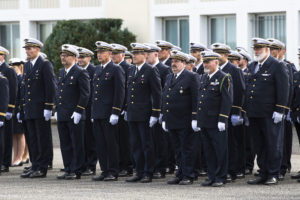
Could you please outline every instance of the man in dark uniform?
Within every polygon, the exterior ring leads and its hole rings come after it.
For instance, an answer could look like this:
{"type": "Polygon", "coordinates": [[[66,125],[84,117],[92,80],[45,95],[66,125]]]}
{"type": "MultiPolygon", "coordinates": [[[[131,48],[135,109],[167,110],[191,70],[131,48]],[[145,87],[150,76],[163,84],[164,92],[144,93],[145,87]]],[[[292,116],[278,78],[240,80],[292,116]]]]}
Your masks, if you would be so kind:
{"type": "Polygon", "coordinates": [[[226,182],[226,178],[228,167],[228,137],[227,133],[228,127],[228,120],[230,112],[232,108],[233,96],[233,89],[231,83],[231,78],[230,74],[226,74],[221,70],[218,69],[220,55],[210,51],[205,51],[200,54],[202,54],[204,65],[204,72],[207,73],[202,76],[200,82],[200,87],[198,97],[198,104],[197,115],[198,125],[201,129],[201,134],[205,151],[204,152],[207,161],[208,179],[201,184],[203,186],[209,186],[220,187],[226,182]]]}
{"type": "MultiPolygon", "coordinates": [[[[250,132],[249,131],[249,120],[247,116],[247,114],[245,110],[245,101],[243,107],[242,111],[243,119],[244,119],[243,128],[245,136],[244,142],[245,146],[244,150],[241,154],[245,153],[244,154],[244,158],[243,163],[240,163],[240,166],[238,171],[237,178],[239,178],[239,176],[248,175],[252,174],[252,173],[254,166],[255,155],[253,143],[253,138],[250,132]]],[[[239,66],[242,71],[244,75],[246,88],[248,87],[248,80],[250,75],[248,67],[248,63],[251,61],[251,57],[247,51],[243,48],[241,47],[237,47],[236,49],[239,54],[242,55],[242,59],[240,61],[239,66]]]]}
{"type": "Polygon", "coordinates": [[[172,62],[170,57],[171,53],[171,49],[174,48],[174,45],[169,42],[161,40],[157,40],[156,42],[157,46],[161,48],[161,51],[159,51],[159,61],[164,64],[170,67],[170,73],[171,71],[171,64],[172,62]]]}
{"type": "Polygon", "coordinates": [[[51,124],[52,108],[53,108],[56,89],[55,77],[52,64],[48,61],[46,61],[39,55],[40,49],[44,45],[39,41],[32,38],[23,40],[26,42],[24,47],[26,52],[28,62],[25,63],[24,68],[24,82],[25,86],[24,91],[24,107],[23,105],[25,123],[28,131],[30,143],[29,144],[32,165],[31,170],[26,171],[20,176],[23,178],[27,178],[46,177],[47,171],[53,155],[51,124]]]}
{"type": "Polygon", "coordinates": [[[3,47],[0,46],[0,72],[3,76],[7,77],[8,83],[9,81],[9,102],[6,117],[4,129],[5,129],[4,134],[4,152],[2,165],[0,165],[0,168],[2,172],[8,172],[9,170],[9,166],[11,166],[12,151],[13,137],[13,122],[12,117],[15,106],[16,97],[17,93],[17,77],[16,73],[13,68],[10,68],[8,64],[5,61],[6,56],[9,54],[9,51],[3,47]]]}
{"type": "Polygon", "coordinates": [[[130,138],[133,156],[136,166],[136,175],[126,180],[128,182],[135,182],[139,181],[142,183],[146,183],[151,182],[154,169],[154,153],[152,137],[150,130],[158,121],[159,115],[161,111],[161,84],[158,69],[153,67],[146,63],[147,52],[150,48],[145,45],[137,43],[132,43],[131,46],[133,50],[133,61],[135,66],[130,68],[128,75],[128,82],[127,105],[124,118],[129,122],[130,138]]]}
{"type": "Polygon", "coordinates": [[[130,65],[132,65],[132,56],[133,56],[131,52],[127,51],[125,51],[125,55],[124,60],[130,65]]]}
{"type": "Polygon", "coordinates": [[[58,79],[58,87],[55,104],[56,106],[56,111],[55,115],[57,122],[58,134],[59,132],[60,145],[64,167],[64,174],[58,175],[56,179],[65,179],[67,180],[80,179],[85,167],[84,136],[85,110],[90,97],[90,84],[88,72],[76,64],[76,60],[79,55],[77,47],[67,44],[63,44],[60,56],[61,57],[61,61],[64,66],[59,72],[58,79]]]}
{"type": "Polygon", "coordinates": [[[119,148],[118,131],[117,126],[122,109],[125,95],[125,74],[122,68],[118,65],[116,65],[112,62],[111,57],[113,46],[103,41],[96,41],[98,61],[102,64],[96,67],[93,83],[93,88],[92,119],[94,120],[93,125],[98,157],[102,173],[98,176],[93,177],[93,181],[115,181],[118,179],[119,167],[119,148]]]}
{"type": "MultiPolygon", "coordinates": [[[[166,173],[166,169],[168,166],[168,140],[167,133],[164,132],[161,126],[162,121],[161,120],[162,115],[160,113],[159,123],[157,123],[152,127],[151,131],[153,135],[153,139],[155,158],[155,168],[153,176],[154,179],[164,178],[166,173]]],[[[157,68],[160,76],[161,83],[161,87],[164,88],[165,83],[166,79],[167,76],[170,72],[167,66],[161,63],[158,58],[159,51],[161,51],[161,48],[153,44],[146,43],[145,45],[149,47],[150,49],[148,52],[147,58],[146,62],[156,68],[157,68]]]]}
{"type": "Polygon", "coordinates": [[[289,79],[283,63],[271,56],[269,48],[270,42],[260,38],[253,38],[254,58],[256,60],[249,65],[249,71],[251,75],[249,78],[249,83],[246,94],[246,109],[250,122],[249,130],[253,136],[255,143],[255,150],[257,154],[257,163],[259,167],[259,176],[253,180],[249,180],[247,184],[259,184],[263,183],[267,185],[277,184],[282,160],[283,140],[283,119],[286,108],[287,109],[289,93],[289,79]]]}
{"type": "Polygon", "coordinates": [[[231,50],[229,46],[224,44],[218,43],[214,43],[216,44],[212,44],[213,51],[221,55],[219,62],[220,66],[220,70],[231,75],[232,79],[233,95],[233,103],[229,118],[228,131],[228,156],[229,160],[228,167],[228,173],[227,181],[229,182],[236,179],[238,174],[239,158],[239,149],[241,149],[241,144],[243,144],[243,138],[241,135],[241,128],[243,123],[242,112],[242,107],[244,102],[245,90],[245,82],[243,74],[240,68],[239,68],[228,61],[228,58],[231,50]]]}
{"type": "MultiPolygon", "coordinates": [[[[0,166],[2,165],[3,160],[4,138],[4,129],[6,113],[8,108],[9,100],[9,84],[7,78],[5,77],[0,73],[0,97],[1,95],[0,104],[0,166]]],[[[0,51],[1,52],[2,52],[1,48],[0,51]]],[[[1,175],[1,170],[0,173],[1,175]]]]}
{"type": "MultiPolygon", "coordinates": [[[[90,96],[88,104],[85,110],[86,110],[86,116],[84,132],[84,137],[85,159],[85,170],[82,174],[82,176],[95,175],[96,169],[97,160],[97,156],[95,138],[93,132],[93,126],[91,120],[91,110],[92,98],[92,94],[90,94],[90,96]]],[[[77,49],[79,53],[78,61],[78,65],[84,69],[88,71],[90,82],[90,89],[92,92],[93,88],[93,78],[95,70],[95,66],[89,62],[91,61],[91,60],[94,55],[94,53],[88,49],[81,47],[77,49]]]]}
{"type": "Polygon", "coordinates": [[[170,132],[175,153],[176,163],[179,166],[175,177],[168,181],[168,184],[173,184],[188,185],[193,183],[194,177],[194,156],[193,151],[196,132],[198,131],[196,117],[197,99],[199,79],[198,74],[188,71],[185,67],[186,62],[189,58],[187,54],[179,51],[172,51],[171,57],[172,59],[172,69],[173,73],[168,75],[163,92],[162,126],[165,132],[170,132]]]}
{"type": "Polygon", "coordinates": [[[284,128],[283,129],[284,133],[283,146],[283,154],[281,168],[278,180],[283,180],[288,170],[291,169],[291,160],[290,162],[292,151],[292,141],[293,137],[292,130],[292,124],[290,114],[290,109],[292,101],[293,93],[293,71],[292,67],[289,63],[280,60],[280,56],[281,52],[285,45],[280,41],[276,39],[272,38],[268,38],[270,39],[266,39],[271,43],[270,46],[270,54],[275,58],[284,63],[285,67],[285,69],[289,77],[289,88],[287,88],[289,91],[289,95],[287,109],[286,108],[285,113],[286,117],[283,120],[283,124],[284,128]]]}
{"type": "Polygon", "coordinates": [[[131,66],[131,65],[126,62],[125,59],[125,53],[128,49],[124,46],[119,44],[112,44],[113,49],[112,52],[112,61],[117,65],[121,66],[123,70],[125,73],[125,93],[124,102],[121,109],[122,109],[118,124],[118,135],[119,141],[118,139],[119,151],[119,169],[120,167],[119,177],[123,177],[130,176],[133,174],[133,170],[132,155],[130,148],[130,140],[128,123],[124,120],[124,108],[126,103],[127,93],[127,82],[128,72],[131,66]]]}
{"type": "MultiPolygon", "coordinates": [[[[168,66],[169,73],[173,73],[172,72],[171,66],[172,60],[170,57],[171,53],[171,49],[174,48],[174,45],[169,42],[161,40],[157,40],[156,43],[156,44],[160,49],[161,47],[161,51],[159,51],[158,56],[160,62],[165,65],[168,66]]],[[[168,136],[167,140],[168,142],[168,167],[166,170],[167,173],[172,174],[174,173],[175,169],[175,158],[174,149],[172,146],[172,141],[170,133],[166,133],[168,136]]]]}
{"type": "Polygon", "coordinates": [[[191,42],[190,45],[190,54],[196,58],[197,60],[195,64],[195,68],[192,70],[200,75],[204,74],[204,70],[201,54],[201,52],[207,50],[207,48],[203,45],[199,43],[191,42]]]}

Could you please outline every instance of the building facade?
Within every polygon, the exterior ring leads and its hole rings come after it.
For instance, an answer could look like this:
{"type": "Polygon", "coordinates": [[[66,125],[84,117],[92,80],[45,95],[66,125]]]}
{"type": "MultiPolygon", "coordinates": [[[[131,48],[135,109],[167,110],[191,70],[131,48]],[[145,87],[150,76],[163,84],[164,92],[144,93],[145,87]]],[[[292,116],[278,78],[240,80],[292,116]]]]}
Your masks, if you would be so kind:
{"type": "Polygon", "coordinates": [[[186,53],[188,50],[189,41],[200,42],[208,46],[215,42],[219,42],[226,43],[233,48],[237,46],[242,46],[246,48],[251,52],[251,37],[276,38],[286,43],[287,47],[287,58],[293,62],[297,63],[297,49],[299,45],[299,30],[300,26],[299,22],[300,4],[300,0],[263,0],[154,0],[44,0],[0,0],[0,45],[8,48],[11,52],[11,56],[16,57],[25,57],[24,51],[22,51],[22,43],[23,39],[29,36],[39,38],[41,41],[45,41],[57,21],[73,19],[84,20],[98,18],[120,18],[124,21],[123,26],[128,28],[132,32],[137,35],[137,42],[153,42],[158,39],[167,40],[182,48],[186,53]]]}

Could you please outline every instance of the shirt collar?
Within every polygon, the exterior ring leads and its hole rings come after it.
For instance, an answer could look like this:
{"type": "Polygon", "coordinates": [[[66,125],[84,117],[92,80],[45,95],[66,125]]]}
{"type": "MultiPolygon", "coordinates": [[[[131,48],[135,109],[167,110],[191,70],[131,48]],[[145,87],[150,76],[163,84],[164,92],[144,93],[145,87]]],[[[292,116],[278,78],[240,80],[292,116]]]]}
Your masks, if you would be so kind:
{"type": "Polygon", "coordinates": [[[221,66],[220,67],[221,71],[228,63],[228,60],[221,66]]]}
{"type": "Polygon", "coordinates": [[[119,66],[124,60],[125,59],[123,59],[122,58],[121,62],[118,63],[119,66]]]}
{"type": "Polygon", "coordinates": [[[86,70],[87,70],[88,67],[90,63],[89,63],[84,67],[82,68],[86,70]]]}
{"type": "Polygon", "coordinates": [[[179,73],[178,71],[177,75],[176,79],[179,77],[185,68],[183,68],[179,73]]]}
{"type": "Polygon", "coordinates": [[[75,64],[67,69],[65,69],[66,74],[68,74],[69,71],[74,67],[76,63],[75,64]]]}
{"type": "Polygon", "coordinates": [[[103,65],[102,64],[103,70],[111,61],[110,59],[108,62],[103,65]]]}
{"type": "Polygon", "coordinates": [[[32,64],[32,66],[34,66],[36,62],[39,57],[38,55],[35,59],[30,61],[32,64]]]}
{"type": "Polygon", "coordinates": [[[163,61],[162,62],[164,65],[166,62],[170,57],[169,55],[168,58],[167,58],[163,61]]]}
{"type": "Polygon", "coordinates": [[[5,59],[2,63],[0,60],[0,67],[4,62],[5,64],[5,59]]]}
{"type": "Polygon", "coordinates": [[[140,71],[142,67],[145,63],[144,61],[141,65],[135,67],[139,68],[137,69],[140,71]]]}
{"type": "Polygon", "coordinates": [[[209,74],[209,78],[210,80],[213,76],[214,75],[220,70],[218,68],[216,71],[211,74],[209,74]]]}
{"type": "Polygon", "coordinates": [[[159,61],[157,60],[155,64],[152,66],[157,66],[155,65],[159,64],[159,61]]]}
{"type": "Polygon", "coordinates": [[[196,70],[198,70],[202,64],[204,62],[201,61],[196,67],[195,65],[196,70]]]}
{"type": "Polygon", "coordinates": [[[270,53],[267,58],[262,62],[260,63],[258,60],[258,65],[261,65],[261,67],[270,56],[270,53]]]}

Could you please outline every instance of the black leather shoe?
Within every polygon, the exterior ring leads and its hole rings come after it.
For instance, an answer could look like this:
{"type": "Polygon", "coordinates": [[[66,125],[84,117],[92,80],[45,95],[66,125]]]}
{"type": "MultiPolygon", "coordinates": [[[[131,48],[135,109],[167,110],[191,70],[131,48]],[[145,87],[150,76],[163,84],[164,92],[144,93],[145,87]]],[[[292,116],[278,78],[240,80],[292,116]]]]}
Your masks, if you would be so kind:
{"type": "Polygon", "coordinates": [[[236,176],[237,179],[241,179],[245,178],[245,175],[243,173],[240,173],[236,174],[236,176]]]}
{"type": "Polygon", "coordinates": [[[60,169],[61,172],[65,172],[65,169],[63,168],[60,169]]]}
{"type": "Polygon", "coordinates": [[[224,183],[222,182],[214,182],[212,185],[212,187],[220,187],[224,185],[224,183]]]}
{"type": "Polygon", "coordinates": [[[28,164],[29,162],[29,157],[26,161],[22,161],[23,164],[28,164]]]}
{"type": "Polygon", "coordinates": [[[175,185],[176,184],[180,184],[178,183],[182,180],[180,179],[181,178],[175,177],[173,178],[166,183],[168,184],[175,185]]]}
{"type": "Polygon", "coordinates": [[[273,177],[269,179],[263,184],[268,185],[274,185],[278,183],[278,180],[274,177],[273,177]]]}
{"type": "Polygon", "coordinates": [[[29,178],[45,178],[47,174],[47,172],[43,172],[39,170],[37,171],[33,171],[29,176],[29,178]]]}
{"type": "Polygon", "coordinates": [[[82,176],[86,176],[95,175],[95,171],[90,170],[92,169],[89,169],[85,170],[82,174],[82,176]]]}
{"type": "Polygon", "coordinates": [[[30,170],[32,166],[27,166],[29,167],[24,167],[23,171],[24,170],[30,170]]]}
{"type": "Polygon", "coordinates": [[[118,175],[120,177],[127,177],[132,176],[133,173],[127,170],[121,170],[118,175]]]}
{"type": "Polygon", "coordinates": [[[171,168],[166,168],[166,173],[169,174],[174,174],[175,170],[173,167],[171,168]]]}
{"type": "Polygon", "coordinates": [[[251,175],[252,174],[252,170],[248,169],[245,170],[245,175],[251,175]]]}
{"type": "Polygon", "coordinates": [[[254,175],[254,176],[258,177],[259,176],[259,172],[255,172],[254,175]]]}
{"type": "Polygon", "coordinates": [[[199,173],[199,177],[200,176],[202,177],[207,176],[207,172],[203,170],[202,169],[199,173]]]}
{"type": "Polygon", "coordinates": [[[296,174],[291,176],[292,179],[300,179],[300,173],[298,173],[296,174]]]}
{"type": "Polygon", "coordinates": [[[258,177],[254,179],[248,181],[247,183],[252,185],[261,184],[265,182],[267,180],[260,177],[258,177]]]}
{"type": "Polygon", "coordinates": [[[152,178],[149,176],[145,176],[139,181],[142,183],[148,183],[152,182],[152,178]]]}
{"type": "Polygon", "coordinates": [[[209,179],[206,179],[205,181],[201,183],[201,186],[211,186],[213,183],[213,181],[209,179]]]}
{"type": "Polygon", "coordinates": [[[9,172],[9,167],[2,165],[1,168],[1,172],[9,172]]]}
{"type": "Polygon", "coordinates": [[[298,179],[297,182],[300,183],[300,179],[298,179]]]}
{"type": "Polygon", "coordinates": [[[29,178],[30,174],[34,172],[35,171],[30,170],[26,172],[25,172],[20,175],[21,178],[29,178]]]}
{"type": "Polygon", "coordinates": [[[160,179],[165,178],[165,174],[164,174],[160,172],[155,172],[153,175],[153,179],[160,179]]]}
{"type": "Polygon", "coordinates": [[[227,174],[226,181],[228,183],[232,182],[232,178],[231,175],[227,174]]]}
{"type": "Polygon", "coordinates": [[[56,178],[60,180],[66,179],[65,178],[67,174],[68,173],[64,173],[62,174],[57,175],[57,177],[56,178]]]}
{"type": "Polygon", "coordinates": [[[65,180],[71,180],[80,179],[81,177],[81,175],[73,173],[69,173],[65,175],[65,180]]]}
{"type": "Polygon", "coordinates": [[[19,163],[13,164],[12,163],[11,167],[16,167],[23,166],[23,164],[21,160],[19,163]]]}
{"type": "Polygon", "coordinates": [[[103,181],[117,181],[118,179],[119,178],[114,176],[110,174],[104,178],[103,181]]]}
{"type": "Polygon", "coordinates": [[[92,180],[95,181],[103,181],[105,177],[105,175],[101,174],[102,175],[92,177],[92,180]]]}
{"type": "Polygon", "coordinates": [[[179,185],[189,185],[193,184],[193,180],[186,178],[182,179],[179,183],[179,185]]]}
{"type": "Polygon", "coordinates": [[[283,181],[285,176],[281,174],[279,174],[278,179],[278,181],[283,181]]]}
{"type": "Polygon", "coordinates": [[[137,182],[141,180],[143,178],[135,175],[131,177],[127,179],[126,178],[126,182],[133,182],[131,183],[136,182],[137,182]]]}

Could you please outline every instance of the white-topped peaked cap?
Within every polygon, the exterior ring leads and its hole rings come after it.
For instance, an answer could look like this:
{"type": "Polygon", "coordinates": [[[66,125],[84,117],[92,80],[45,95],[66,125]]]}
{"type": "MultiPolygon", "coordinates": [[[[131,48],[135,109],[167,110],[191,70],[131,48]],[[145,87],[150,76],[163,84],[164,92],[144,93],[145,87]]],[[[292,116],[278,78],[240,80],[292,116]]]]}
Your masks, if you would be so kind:
{"type": "Polygon", "coordinates": [[[94,54],[92,51],[86,48],[80,47],[77,48],[79,55],[79,57],[92,57],[94,54]]]}
{"type": "Polygon", "coordinates": [[[228,59],[233,60],[239,60],[243,59],[243,57],[239,52],[231,50],[229,55],[228,59]]]}
{"type": "Polygon", "coordinates": [[[186,54],[180,51],[174,50],[171,52],[170,58],[179,60],[188,62],[189,61],[189,57],[188,54],[186,54]]]}
{"type": "Polygon", "coordinates": [[[191,42],[190,43],[190,50],[195,50],[202,51],[207,50],[206,46],[203,45],[199,43],[191,42]]]}
{"type": "Polygon", "coordinates": [[[157,45],[158,46],[162,49],[171,49],[175,46],[171,43],[163,40],[158,40],[155,42],[157,45]]]}
{"type": "Polygon", "coordinates": [[[126,53],[124,52],[128,50],[127,47],[124,46],[120,44],[112,43],[114,44],[111,44],[113,48],[112,52],[117,54],[122,53],[126,53]]]}
{"type": "Polygon", "coordinates": [[[0,47],[0,55],[9,55],[9,51],[5,48],[1,46],[0,47]]]}
{"type": "Polygon", "coordinates": [[[148,46],[150,48],[149,52],[157,52],[161,51],[161,48],[158,46],[154,44],[148,43],[144,43],[144,45],[148,46]]]}
{"type": "Polygon", "coordinates": [[[203,51],[202,50],[201,55],[203,59],[203,61],[215,60],[219,60],[217,59],[221,58],[221,55],[215,52],[211,51],[203,51]]]}
{"type": "Polygon", "coordinates": [[[150,49],[150,47],[146,45],[139,43],[131,43],[130,45],[132,48],[132,53],[139,52],[148,52],[150,49]]]}
{"type": "Polygon", "coordinates": [[[256,38],[252,38],[253,45],[252,47],[262,48],[265,47],[269,47],[271,43],[267,40],[262,38],[254,37],[256,38]]]}
{"type": "Polygon", "coordinates": [[[113,46],[112,45],[102,41],[97,41],[95,44],[97,48],[95,51],[111,51],[113,50],[113,46]]]}
{"type": "Polygon", "coordinates": [[[222,43],[215,43],[211,45],[211,49],[215,52],[220,53],[230,53],[231,48],[229,48],[231,47],[227,45],[222,43]]]}
{"type": "Polygon", "coordinates": [[[25,40],[24,38],[25,46],[22,48],[31,47],[36,47],[41,48],[43,47],[43,43],[40,41],[34,38],[26,38],[25,40]]]}
{"type": "Polygon", "coordinates": [[[79,53],[77,49],[74,45],[67,44],[63,44],[65,45],[62,45],[61,49],[61,53],[65,53],[70,56],[72,56],[79,57],[79,53]]]}

